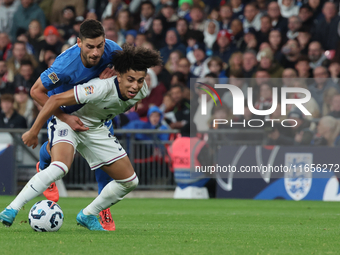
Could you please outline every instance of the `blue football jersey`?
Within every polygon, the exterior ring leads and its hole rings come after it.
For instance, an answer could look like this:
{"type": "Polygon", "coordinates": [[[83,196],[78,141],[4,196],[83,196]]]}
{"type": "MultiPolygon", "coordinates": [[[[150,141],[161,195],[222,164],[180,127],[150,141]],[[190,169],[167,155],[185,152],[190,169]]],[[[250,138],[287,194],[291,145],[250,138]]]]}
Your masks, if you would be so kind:
{"type": "MultiPolygon", "coordinates": [[[[94,78],[99,77],[100,73],[104,71],[106,67],[111,67],[112,59],[115,50],[123,50],[118,44],[111,40],[105,38],[105,43],[104,52],[99,63],[97,65],[90,68],[86,68],[81,61],[80,50],[77,44],[68,49],[57,57],[51,67],[44,71],[40,76],[42,82],[44,86],[48,90],[48,96],[61,93],[73,89],[74,86],[80,84],[85,83],[94,78]]],[[[61,109],[66,113],[71,113],[82,107],[82,105],[76,105],[74,106],[68,106],[61,109]]],[[[107,125],[113,132],[111,121],[107,125]]]]}

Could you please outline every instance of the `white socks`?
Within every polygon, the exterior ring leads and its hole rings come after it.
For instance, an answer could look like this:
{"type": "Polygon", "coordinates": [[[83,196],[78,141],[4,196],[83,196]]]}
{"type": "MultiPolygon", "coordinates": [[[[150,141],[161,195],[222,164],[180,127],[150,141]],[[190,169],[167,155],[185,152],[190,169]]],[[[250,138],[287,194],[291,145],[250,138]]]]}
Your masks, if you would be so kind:
{"type": "Polygon", "coordinates": [[[123,180],[114,180],[107,184],[102,191],[93,202],[84,209],[83,212],[86,215],[98,215],[101,210],[106,209],[115,204],[124,198],[124,196],[134,189],[138,184],[138,178],[135,173],[130,177],[123,180]]]}
{"type": "Polygon", "coordinates": [[[22,206],[32,199],[38,196],[48,188],[51,183],[61,178],[67,174],[68,170],[67,166],[63,163],[59,161],[54,161],[44,170],[34,175],[25,186],[22,190],[7,208],[12,208],[16,210],[20,210],[22,206]]]}

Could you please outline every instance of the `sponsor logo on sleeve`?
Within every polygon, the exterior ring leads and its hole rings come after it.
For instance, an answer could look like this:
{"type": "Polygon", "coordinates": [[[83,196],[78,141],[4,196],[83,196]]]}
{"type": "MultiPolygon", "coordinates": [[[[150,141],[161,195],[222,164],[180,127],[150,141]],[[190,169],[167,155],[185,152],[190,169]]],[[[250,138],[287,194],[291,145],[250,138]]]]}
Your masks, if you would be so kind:
{"type": "Polygon", "coordinates": [[[49,79],[51,80],[53,84],[57,83],[59,80],[59,79],[56,73],[54,72],[52,72],[52,73],[48,75],[49,79]]]}
{"type": "Polygon", "coordinates": [[[86,96],[94,93],[94,88],[92,85],[84,88],[85,92],[85,94],[86,96]]]}

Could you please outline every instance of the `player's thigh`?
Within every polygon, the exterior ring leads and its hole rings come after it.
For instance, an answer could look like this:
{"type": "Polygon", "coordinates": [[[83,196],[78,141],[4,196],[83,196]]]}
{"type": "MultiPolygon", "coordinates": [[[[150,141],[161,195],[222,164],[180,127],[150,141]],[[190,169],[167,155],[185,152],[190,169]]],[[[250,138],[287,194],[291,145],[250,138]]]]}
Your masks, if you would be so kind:
{"type": "Polygon", "coordinates": [[[74,146],[68,143],[61,142],[54,145],[51,150],[51,155],[52,161],[59,161],[64,163],[69,168],[71,167],[73,160],[75,151],[74,146]]]}
{"type": "Polygon", "coordinates": [[[59,120],[59,119],[55,117],[48,123],[49,144],[51,148],[50,153],[53,161],[60,161],[66,164],[70,169],[73,160],[75,149],[78,143],[78,134],[70,127],[65,123],[59,120]]]}
{"type": "Polygon", "coordinates": [[[103,170],[112,178],[116,180],[121,180],[126,179],[130,177],[134,174],[134,170],[129,158],[127,157],[129,156],[126,156],[116,161],[109,165],[104,165],[100,168],[103,170]]]}

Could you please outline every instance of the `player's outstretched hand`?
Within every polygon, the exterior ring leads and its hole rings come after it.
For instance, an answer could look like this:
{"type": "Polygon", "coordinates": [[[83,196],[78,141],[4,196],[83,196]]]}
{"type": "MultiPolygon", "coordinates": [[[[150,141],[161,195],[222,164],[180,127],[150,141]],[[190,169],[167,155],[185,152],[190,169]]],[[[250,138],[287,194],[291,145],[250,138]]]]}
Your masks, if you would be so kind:
{"type": "Polygon", "coordinates": [[[115,75],[116,75],[116,74],[115,70],[107,67],[99,76],[100,79],[106,79],[111,77],[115,75]]]}
{"type": "Polygon", "coordinates": [[[87,131],[89,128],[85,126],[84,125],[80,119],[77,116],[69,115],[68,116],[65,120],[65,121],[72,129],[72,130],[81,132],[82,131],[87,131]]]}
{"type": "Polygon", "coordinates": [[[33,132],[28,131],[26,132],[22,135],[22,139],[25,145],[28,145],[26,146],[31,147],[32,145],[33,150],[38,144],[38,139],[37,135],[33,134],[31,133],[33,132]]]}

